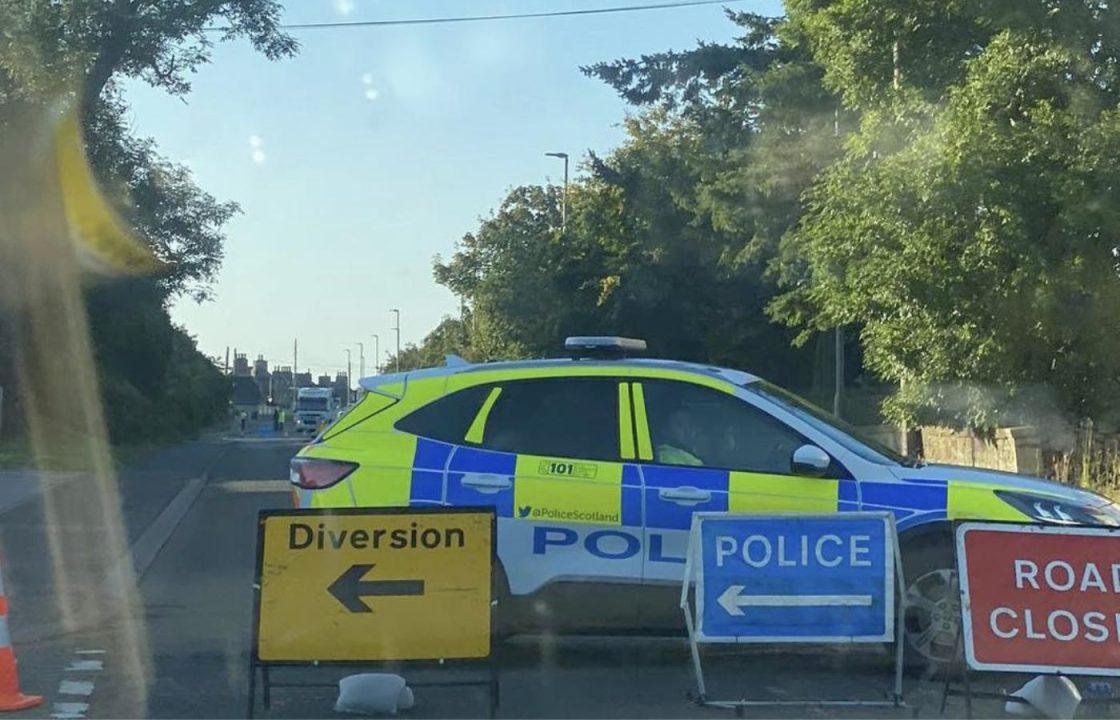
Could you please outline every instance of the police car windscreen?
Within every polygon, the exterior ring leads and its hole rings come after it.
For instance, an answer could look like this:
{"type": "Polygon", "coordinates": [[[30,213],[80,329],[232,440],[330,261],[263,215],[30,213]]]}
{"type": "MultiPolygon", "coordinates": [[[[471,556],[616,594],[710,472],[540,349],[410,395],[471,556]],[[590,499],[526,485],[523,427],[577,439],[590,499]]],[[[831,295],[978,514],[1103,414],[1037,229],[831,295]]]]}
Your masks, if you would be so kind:
{"type": "Polygon", "coordinates": [[[755,392],[777,403],[790,412],[817,428],[861,457],[874,462],[888,461],[903,464],[910,464],[909,459],[866,435],[856,427],[796,395],[770,383],[758,380],[744,386],[748,391],[755,392]]]}

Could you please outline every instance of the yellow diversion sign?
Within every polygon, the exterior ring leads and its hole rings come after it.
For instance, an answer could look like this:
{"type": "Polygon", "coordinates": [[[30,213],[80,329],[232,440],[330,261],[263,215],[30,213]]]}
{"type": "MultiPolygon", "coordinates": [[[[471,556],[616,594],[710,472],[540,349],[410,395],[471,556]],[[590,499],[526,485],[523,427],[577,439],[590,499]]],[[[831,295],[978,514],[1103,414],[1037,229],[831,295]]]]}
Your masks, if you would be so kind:
{"type": "Polygon", "coordinates": [[[258,555],[259,586],[255,650],[258,662],[371,661],[488,658],[491,646],[491,579],[495,541],[495,516],[492,508],[369,508],[340,510],[262,511],[259,518],[258,555]]]}

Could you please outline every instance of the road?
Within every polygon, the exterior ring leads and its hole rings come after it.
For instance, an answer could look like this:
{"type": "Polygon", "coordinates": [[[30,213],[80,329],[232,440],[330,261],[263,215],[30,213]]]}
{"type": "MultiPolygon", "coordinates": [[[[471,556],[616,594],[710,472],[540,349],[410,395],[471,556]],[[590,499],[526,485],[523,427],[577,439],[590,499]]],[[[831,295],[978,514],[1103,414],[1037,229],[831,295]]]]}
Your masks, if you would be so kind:
{"type": "MultiPolygon", "coordinates": [[[[119,474],[117,483],[130,563],[128,582],[113,585],[122,561],[99,551],[98,540],[110,532],[82,510],[97,505],[85,494],[83,478],[52,477],[37,493],[19,490],[8,503],[0,496],[0,540],[23,689],[47,696],[45,705],[12,717],[244,717],[251,626],[256,514],[260,509],[291,506],[286,479],[288,460],[298,446],[289,441],[266,439],[234,440],[216,437],[147,454],[119,474]],[[80,564],[61,557],[59,547],[80,553],[80,564]],[[55,519],[73,517],[64,530],[55,519]]],[[[693,679],[687,645],[679,638],[524,636],[502,645],[501,717],[711,717],[713,712],[686,701],[693,679]]],[[[877,698],[888,685],[889,655],[877,647],[856,650],[789,648],[714,649],[704,654],[712,696],[877,698]]],[[[931,680],[910,678],[905,686],[911,709],[882,711],[828,708],[766,709],[765,716],[882,717],[937,716],[941,685],[931,680]]],[[[413,717],[478,717],[486,713],[485,690],[473,688],[418,688],[413,717]]],[[[271,708],[259,716],[283,718],[331,715],[336,692],[330,687],[274,689],[271,708]]],[[[343,673],[334,668],[276,671],[275,679],[333,684],[343,673]]],[[[1017,679],[1004,676],[981,680],[982,688],[1013,687],[1017,679]]],[[[407,675],[414,681],[450,674],[446,669],[407,675]]],[[[998,713],[997,704],[977,704],[981,716],[998,713]]],[[[948,715],[959,716],[963,710],[960,700],[951,699],[948,715]]]]}

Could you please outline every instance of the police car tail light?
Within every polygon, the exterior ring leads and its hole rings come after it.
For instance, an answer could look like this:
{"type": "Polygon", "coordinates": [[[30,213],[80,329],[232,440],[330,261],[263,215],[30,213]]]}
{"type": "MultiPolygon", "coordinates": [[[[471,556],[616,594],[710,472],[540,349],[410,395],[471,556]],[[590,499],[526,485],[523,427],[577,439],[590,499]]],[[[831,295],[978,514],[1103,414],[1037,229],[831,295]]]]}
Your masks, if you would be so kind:
{"type": "Polygon", "coordinates": [[[290,480],[292,484],[304,489],[323,489],[333,486],[348,476],[359,466],[355,463],[333,460],[310,458],[293,458],[290,464],[290,480]]]}

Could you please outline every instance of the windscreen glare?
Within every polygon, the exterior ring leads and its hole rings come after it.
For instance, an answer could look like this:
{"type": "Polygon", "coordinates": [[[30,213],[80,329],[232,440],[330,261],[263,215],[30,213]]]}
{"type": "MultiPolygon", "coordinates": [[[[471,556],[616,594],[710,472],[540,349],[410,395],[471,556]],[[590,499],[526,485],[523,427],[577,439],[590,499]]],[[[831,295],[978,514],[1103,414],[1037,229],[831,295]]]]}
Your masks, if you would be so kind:
{"type": "Polygon", "coordinates": [[[609,717],[970,715],[1106,716],[1120,704],[1120,541],[1098,526],[1120,524],[1120,3],[1094,0],[0,0],[0,712],[18,718],[609,717]],[[1032,706],[1006,706],[1012,690],[1032,706]]]}

